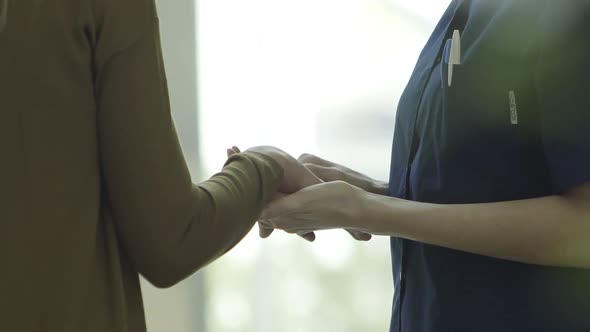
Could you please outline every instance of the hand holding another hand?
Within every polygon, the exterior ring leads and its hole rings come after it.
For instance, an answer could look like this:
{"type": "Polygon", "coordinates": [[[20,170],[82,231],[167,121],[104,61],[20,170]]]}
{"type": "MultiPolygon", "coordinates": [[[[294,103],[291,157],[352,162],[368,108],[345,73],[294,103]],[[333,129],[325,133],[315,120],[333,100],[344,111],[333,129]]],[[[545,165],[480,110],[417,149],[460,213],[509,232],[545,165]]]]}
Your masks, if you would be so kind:
{"type": "Polygon", "coordinates": [[[307,187],[295,193],[271,202],[264,211],[259,222],[265,226],[280,229],[290,233],[307,233],[322,230],[344,228],[355,234],[370,237],[367,231],[368,225],[363,224],[362,198],[366,192],[359,188],[342,181],[326,182],[307,187]]]}
{"type": "Polygon", "coordinates": [[[270,146],[258,146],[247,149],[246,152],[254,152],[268,155],[274,159],[282,168],[284,172],[283,180],[279,188],[279,192],[289,194],[296,192],[306,187],[323,182],[323,181],[301,163],[294,158],[289,154],[278,148],[270,146]]]}
{"type": "MultiPolygon", "coordinates": [[[[279,199],[290,193],[295,192],[305,187],[322,182],[322,180],[317,177],[300,163],[287,153],[277,148],[269,146],[258,146],[246,150],[246,152],[254,152],[264,154],[274,159],[283,169],[284,176],[274,200],[279,199]]],[[[266,238],[270,236],[275,229],[264,224],[258,223],[259,229],[259,237],[266,238]]],[[[315,239],[315,233],[310,232],[308,233],[298,233],[298,235],[308,241],[313,242],[315,239]]],[[[238,147],[234,146],[230,149],[227,149],[227,156],[229,157],[234,154],[242,152],[238,147]]]]}
{"type": "MultiPolygon", "coordinates": [[[[272,158],[283,168],[284,176],[275,200],[273,202],[281,201],[291,196],[290,194],[296,193],[301,191],[305,188],[324,183],[322,180],[300,162],[287,153],[277,148],[270,146],[258,146],[245,151],[260,153],[264,154],[272,158]]],[[[266,238],[273,232],[274,228],[269,223],[259,222],[259,233],[261,237],[266,238]]],[[[371,235],[354,230],[347,229],[351,236],[357,240],[362,241],[367,241],[371,239],[371,235]]],[[[315,234],[311,231],[306,231],[303,230],[290,233],[296,233],[300,236],[309,241],[315,241],[315,234]]],[[[240,149],[235,146],[227,150],[228,157],[236,153],[241,153],[240,149]]]]}

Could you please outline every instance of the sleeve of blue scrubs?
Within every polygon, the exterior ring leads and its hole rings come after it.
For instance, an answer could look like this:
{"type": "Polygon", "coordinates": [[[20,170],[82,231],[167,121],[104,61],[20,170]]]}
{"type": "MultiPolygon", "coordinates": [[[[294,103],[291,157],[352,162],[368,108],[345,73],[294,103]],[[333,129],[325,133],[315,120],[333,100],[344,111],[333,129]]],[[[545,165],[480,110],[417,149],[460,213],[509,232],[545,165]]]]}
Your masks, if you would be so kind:
{"type": "Polygon", "coordinates": [[[555,194],[560,194],[576,186],[590,182],[590,44],[587,39],[590,34],[590,7],[586,1],[557,1],[551,0],[546,3],[539,31],[539,55],[535,78],[537,101],[542,123],[542,137],[546,158],[552,178],[553,190],[555,194]]]}

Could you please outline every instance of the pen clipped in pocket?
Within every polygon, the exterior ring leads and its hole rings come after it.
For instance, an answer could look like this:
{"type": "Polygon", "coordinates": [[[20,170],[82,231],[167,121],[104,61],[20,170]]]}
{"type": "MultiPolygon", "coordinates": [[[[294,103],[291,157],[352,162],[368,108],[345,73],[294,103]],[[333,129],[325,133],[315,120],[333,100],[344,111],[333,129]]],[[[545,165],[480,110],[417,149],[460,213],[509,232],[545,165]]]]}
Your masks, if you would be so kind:
{"type": "Polygon", "coordinates": [[[447,85],[447,87],[451,87],[452,85],[455,66],[460,66],[462,62],[461,60],[462,56],[461,51],[461,39],[459,30],[454,30],[452,38],[447,40],[444,47],[443,52],[443,59],[441,69],[442,73],[443,83],[447,85]]]}
{"type": "Polygon", "coordinates": [[[443,51],[442,57],[442,61],[440,67],[441,83],[444,89],[445,88],[452,86],[449,82],[449,71],[450,55],[452,44],[452,40],[448,39],[445,44],[443,51]]]}
{"type": "Polygon", "coordinates": [[[446,87],[450,88],[453,84],[453,80],[455,69],[461,67],[460,59],[458,59],[456,54],[456,50],[454,50],[454,43],[452,39],[448,39],[445,44],[443,51],[442,58],[442,64],[440,70],[441,70],[442,84],[446,87]]]}
{"type": "Polygon", "coordinates": [[[442,80],[442,83],[445,88],[453,86],[453,74],[454,66],[457,66],[453,62],[451,58],[451,51],[453,47],[453,40],[448,38],[443,50],[442,59],[442,63],[440,67],[440,72],[442,80]]]}

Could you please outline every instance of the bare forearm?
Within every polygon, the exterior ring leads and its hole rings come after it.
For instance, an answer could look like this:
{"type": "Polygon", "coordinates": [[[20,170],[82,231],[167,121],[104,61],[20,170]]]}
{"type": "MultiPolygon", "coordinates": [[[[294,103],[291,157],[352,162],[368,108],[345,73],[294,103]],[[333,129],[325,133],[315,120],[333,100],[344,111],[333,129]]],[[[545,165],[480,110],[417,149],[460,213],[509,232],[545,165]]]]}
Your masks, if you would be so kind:
{"type": "Polygon", "coordinates": [[[389,192],[389,183],[382,181],[377,180],[373,180],[370,186],[370,188],[369,192],[375,194],[385,196],[387,196],[389,192]]]}
{"type": "Polygon", "coordinates": [[[367,195],[365,210],[370,215],[369,222],[373,234],[398,236],[422,242],[473,253],[532,264],[577,267],[590,267],[590,211],[588,204],[560,196],[551,196],[528,200],[481,204],[455,205],[439,205],[400,200],[376,195],[367,195]]]}

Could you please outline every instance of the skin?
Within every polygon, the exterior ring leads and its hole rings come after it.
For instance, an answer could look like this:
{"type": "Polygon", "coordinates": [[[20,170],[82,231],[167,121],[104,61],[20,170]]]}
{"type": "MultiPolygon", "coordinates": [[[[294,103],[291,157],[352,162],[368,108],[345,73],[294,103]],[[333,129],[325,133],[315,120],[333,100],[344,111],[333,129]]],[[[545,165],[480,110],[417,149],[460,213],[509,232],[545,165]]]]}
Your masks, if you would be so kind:
{"type": "Polygon", "coordinates": [[[467,252],[530,264],[565,267],[590,268],[590,187],[590,183],[578,186],[561,195],[557,195],[525,200],[493,203],[447,205],[423,203],[387,197],[387,183],[374,180],[348,168],[311,155],[304,155],[298,160],[324,182],[305,187],[291,195],[279,198],[268,205],[259,222],[264,227],[280,229],[290,233],[307,233],[321,230],[342,228],[369,234],[395,236],[467,252]]]}
{"type": "MultiPolygon", "coordinates": [[[[254,152],[264,154],[274,159],[283,169],[285,175],[280,185],[279,190],[276,195],[276,200],[280,199],[300,190],[304,188],[325,182],[315,175],[311,170],[307,168],[300,162],[296,160],[289,154],[277,148],[269,146],[259,146],[246,150],[249,152],[254,152]]],[[[351,229],[346,229],[353,238],[359,241],[367,241],[371,239],[371,235],[367,233],[358,231],[351,229]]],[[[259,237],[266,238],[272,234],[274,227],[263,223],[259,223],[259,237]]],[[[315,239],[315,233],[312,231],[308,232],[304,231],[295,231],[298,235],[308,241],[313,242],[315,239]]],[[[234,154],[242,152],[238,147],[234,146],[226,151],[228,157],[234,154]]]]}

